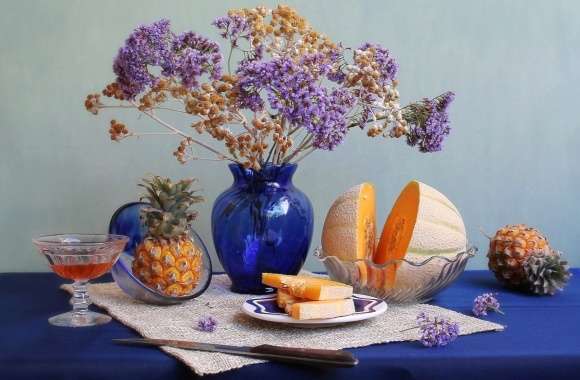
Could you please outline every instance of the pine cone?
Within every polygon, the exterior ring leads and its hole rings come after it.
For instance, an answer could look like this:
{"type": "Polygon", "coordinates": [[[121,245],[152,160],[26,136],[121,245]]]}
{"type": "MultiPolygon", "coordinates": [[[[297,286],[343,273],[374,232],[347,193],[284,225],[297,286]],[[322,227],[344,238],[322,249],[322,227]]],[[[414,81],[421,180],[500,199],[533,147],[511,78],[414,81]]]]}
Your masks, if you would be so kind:
{"type": "Polygon", "coordinates": [[[535,294],[544,295],[548,294],[553,295],[558,291],[562,291],[572,274],[570,273],[567,261],[562,260],[558,252],[554,251],[549,255],[540,252],[530,255],[523,264],[524,273],[529,284],[529,290],[535,294]]]}

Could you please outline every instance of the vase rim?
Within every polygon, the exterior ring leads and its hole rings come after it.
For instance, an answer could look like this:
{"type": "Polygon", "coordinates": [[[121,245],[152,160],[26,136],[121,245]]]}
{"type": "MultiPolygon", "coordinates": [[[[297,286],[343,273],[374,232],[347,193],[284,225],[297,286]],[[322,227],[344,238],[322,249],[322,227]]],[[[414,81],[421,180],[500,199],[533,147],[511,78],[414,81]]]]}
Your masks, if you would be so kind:
{"type": "MultiPolygon", "coordinates": [[[[261,171],[266,168],[275,168],[292,167],[296,167],[299,165],[296,163],[285,163],[281,164],[265,163],[260,170],[261,171]]],[[[249,168],[244,168],[242,164],[234,163],[230,163],[227,165],[231,168],[235,168],[238,167],[243,169],[244,170],[256,171],[255,169],[249,168]]]]}
{"type": "Polygon", "coordinates": [[[264,165],[259,171],[251,168],[246,168],[242,165],[234,164],[230,164],[228,166],[234,177],[235,183],[240,184],[271,184],[276,183],[276,186],[286,186],[291,185],[293,176],[297,169],[297,164],[294,163],[280,165],[270,164],[264,165]]]}

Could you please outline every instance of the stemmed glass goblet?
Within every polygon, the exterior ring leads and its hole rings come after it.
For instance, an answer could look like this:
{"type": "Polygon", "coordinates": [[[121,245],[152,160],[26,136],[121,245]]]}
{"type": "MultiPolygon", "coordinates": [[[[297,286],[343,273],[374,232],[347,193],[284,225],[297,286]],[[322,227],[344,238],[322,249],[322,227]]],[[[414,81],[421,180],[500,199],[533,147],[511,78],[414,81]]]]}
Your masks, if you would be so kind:
{"type": "Polygon", "coordinates": [[[34,244],[38,250],[47,260],[52,270],[60,277],[75,281],[72,285],[73,295],[71,299],[72,311],[51,317],[48,321],[51,325],[70,327],[78,327],[93,326],[107,323],[111,320],[110,316],[90,311],[88,308],[91,303],[87,291],[87,286],[90,280],[97,278],[109,271],[122,252],[129,238],[121,235],[103,234],[59,234],[55,235],[44,235],[33,239],[34,244]]]}

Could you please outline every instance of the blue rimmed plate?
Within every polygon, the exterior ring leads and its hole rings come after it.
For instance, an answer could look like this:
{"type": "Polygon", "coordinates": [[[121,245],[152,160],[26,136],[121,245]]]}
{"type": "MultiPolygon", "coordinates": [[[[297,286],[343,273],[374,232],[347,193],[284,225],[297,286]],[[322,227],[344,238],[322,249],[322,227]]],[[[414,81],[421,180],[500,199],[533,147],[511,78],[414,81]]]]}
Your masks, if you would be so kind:
{"type": "Polygon", "coordinates": [[[276,295],[270,295],[253,298],[246,300],[242,306],[242,310],[245,314],[254,318],[266,321],[307,328],[329,327],[347,323],[355,322],[370,319],[382,314],[387,310],[387,304],[383,300],[373,297],[365,295],[356,294],[352,296],[355,308],[355,313],[347,316],[323,319],[301,320],[296,320],[288,316],[282,309],[277,306],[276,299],[276,295]]]}

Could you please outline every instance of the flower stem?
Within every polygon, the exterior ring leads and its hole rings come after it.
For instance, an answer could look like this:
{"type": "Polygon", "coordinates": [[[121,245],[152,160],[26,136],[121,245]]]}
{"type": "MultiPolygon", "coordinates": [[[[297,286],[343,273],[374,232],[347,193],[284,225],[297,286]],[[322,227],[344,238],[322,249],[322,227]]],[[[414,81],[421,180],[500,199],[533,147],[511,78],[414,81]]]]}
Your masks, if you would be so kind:
{"type": "Polygon", "coordinates": [[[234,49],[234,46],[232,45],[229,52],[227,61],[228,73],[229,74],[231,75],[231,60],[234,49]]]}
{"type": "Polygon", "coordinates": [[[309,155],[317,150],[316,148],[312,148],[301,156],[297,158],[294,162],[294,163],[298,163],[299,162],[309,155]]]}
{"type": "Polygon", "coordinates": [[[168,129],[185,138],[186,138],[192,142],[197,144],[214,153],[219,157],[226,160],[239,164],[241,164],[240,162],[231,158],[208,145],[196,139],[158,118],[156,115],[149,111],[143,110],[142,113],[143,113],[163,126],[168,129]]]}
{"type": "Polygon", "coordinates": [[[505,314],[502,310],[498,308],[494,308],[493,310],[498,313],[502,315],[506,315],[505,314]]]}
{"type": "Polygon", "coordinates": [[[306,150],[312,146],[311,142],[313,138],[312,134],[308,134],[304,136],[304,137],[297,147],[295,151],[284,159],[284,163],[288,163],[289,162],[300,153],[306,150]]]}
{"type": "MultiPolygon", "coordinates": [[[[347,129],[350,129],[361,125],[361,123],[359,122],[355,122],[350,124],[347,126],[347,129]]],[[[400,110],[404,110],[414,104],[412,102],[411,104],[405,105],[405,106],[400,108],[400,110]]],[[[381,116],[376,118],[376,120],[383,120],[387,118],[388,117],[386,114],[385,116],[381,116]]],[[[437,99],[445,95],[445,93],[443,93],[439,95],[433,98],[433,99],[437,99]]]]}
{"type": "Polygon", "coordinates": [[[420,328],[420,326],[416,326],[402,330],[398,331],[400,332],[404,332],[420,328]]]}

